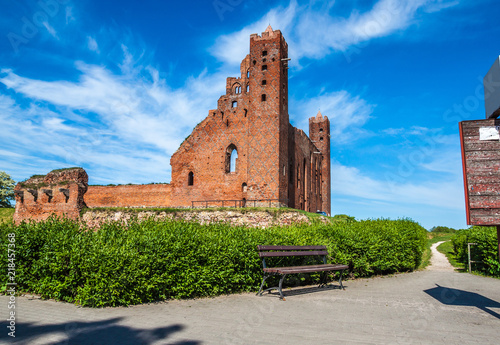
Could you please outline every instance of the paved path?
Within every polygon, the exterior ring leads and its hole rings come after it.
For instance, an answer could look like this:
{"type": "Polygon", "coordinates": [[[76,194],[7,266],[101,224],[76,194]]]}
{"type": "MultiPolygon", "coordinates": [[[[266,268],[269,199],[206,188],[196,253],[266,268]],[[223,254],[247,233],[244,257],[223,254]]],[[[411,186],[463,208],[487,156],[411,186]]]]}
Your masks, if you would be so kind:
{"type": "MultiPolygon", "coordinates": [[[[286,302],[280,301],[275,294],[266,294],[260,298],[250,294],[231,295],[210,299],[175,301],[129,307],[97,309],[80,308],[70,304],[18,296],[16,302],[17,319],[15,344],[211,344],[436,344],[498,344],[500,325],[500,280],[449,271],[428,271],[351,281],[346,281],[346,290],[334,289],[301,288],[288,291],[286,302]]],[[[0,320],[7,319],[7,296],[0,296],[0,320]]],[[[0,343],[12,343],[12,339],[7,337],[7,331],[4,320],[0,332],[0,343]]]]}
{"type": "Polygon", "coordinates": [[[432,255],[431,257],[430,264],[427,269],[429,270],[438,271],[454,271],[454,267],[450,264],[446,256],[442,253],[437,250],[437,247],[441,244],[445,242],[446,241],[439,241],[441,242],[434,243],[431,247],[431,251],[432,255]]]}

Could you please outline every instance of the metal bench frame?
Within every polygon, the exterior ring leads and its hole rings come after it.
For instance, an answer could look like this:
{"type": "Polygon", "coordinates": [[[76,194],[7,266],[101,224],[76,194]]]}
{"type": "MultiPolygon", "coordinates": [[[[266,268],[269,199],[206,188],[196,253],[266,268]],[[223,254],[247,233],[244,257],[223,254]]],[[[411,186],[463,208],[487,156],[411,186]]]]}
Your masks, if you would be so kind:
{"type": "Polygon", "coordinates": [[[259,245],[257,248],[259,252],[259,257],[262,258],[264,276],[259,291],[256,295],[261,296],[264,291],[278,290],[280,295],[280,299],[285,300],[282,290],[283,281],[287,275],[291,274],[325,272],[319,286],[319,287],[327,286],[327,276],[326,272],[333,271],[340,271],[340,276],[338,281],[341,288],[345,290],[342,281],[343,272],[348,269],[348,265],[336,264],[327,264],[327,256],[328,254],[326,246],[271,246],[259,245]],[[295,257],[297,256],[322,256],[323,264],[315,265],[310,265],[287,267],[267,267],[266,258],[271,257],[295,257]],[[274,275],[281,275],[278,287],[271,287],[264,290],[263,289],[266,279],[274,275]]]}

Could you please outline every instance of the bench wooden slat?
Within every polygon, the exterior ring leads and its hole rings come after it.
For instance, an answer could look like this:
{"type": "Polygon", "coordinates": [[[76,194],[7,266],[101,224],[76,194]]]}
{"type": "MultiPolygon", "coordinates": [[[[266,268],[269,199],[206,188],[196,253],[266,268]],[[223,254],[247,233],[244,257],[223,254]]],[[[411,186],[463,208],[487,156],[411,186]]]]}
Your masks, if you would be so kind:
{"type": "Polygon", "coordinates": [[[260,252],[258,253],[260,258],[267,257],[277,257],[296,256],[315,256],[313,255],[319,256],[328,255],[328,251],[284,251],[280,252],[260,252]]]}
{"type": "Polygon", "coordinates": [[[322,245],[318,246],[286,246],[266,245],[257,245],[258,251],[269,251],[273,250],[286,251],[310,250],[327,250],[326,246],[322,245]]]}
{"type": "Polygon", "coordinates": [[[349,268],[347,265],[335,264],[330,264],[324,265],[325,264],[321,265],[298,266],[288,267],[281,267],[265,268],[263,272],[273,273],[286,274],[303,273],[307,273],[329,271],[333,271],[346,270],[349,268]]]}

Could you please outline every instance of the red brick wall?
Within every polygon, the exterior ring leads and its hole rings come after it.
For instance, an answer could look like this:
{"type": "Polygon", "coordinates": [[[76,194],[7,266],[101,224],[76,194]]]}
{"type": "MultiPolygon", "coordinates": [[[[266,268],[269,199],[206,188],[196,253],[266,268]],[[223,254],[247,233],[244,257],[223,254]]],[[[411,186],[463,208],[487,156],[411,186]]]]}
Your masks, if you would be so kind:
{"type": "Polygon", "coordinates": [[[168,184],[150,184],[148,185],[132,185],[110,186],[89,186],[87,192],[84,196],[84,200],[87,207],[91,208],[98,207],[168,207],[174,204],[171,199],[171,186],[168,184]]]}
{"type": "Polygon", "coordinates": [[[292,174],[292,178],[289,182],[290,207],[301,209],[312,212],[321,211],[329,212],[323,208],[323,203],[321,190],[322,160],[322,155],[317,154],[318,149],[302,130],[290,126],[290,141],[289,146],[291,155],[291,159],[289,165],[289,170],[292,174]]]}
{"type": "Polygon", "coordinates": [[[26,181],[18,183],[15,188],[16,207],[13,219],[17,223],[22,221],[31,219],[36,221],[45,220],[51,215],[64,216],[74,219],[78,219],[80,215],[80,210],[84,207],[83,196],[87,189],[88,177],[87,173],[82,169],[73,169],[56,172],[51,172],[44,176],[29,179],[26,181]]]}

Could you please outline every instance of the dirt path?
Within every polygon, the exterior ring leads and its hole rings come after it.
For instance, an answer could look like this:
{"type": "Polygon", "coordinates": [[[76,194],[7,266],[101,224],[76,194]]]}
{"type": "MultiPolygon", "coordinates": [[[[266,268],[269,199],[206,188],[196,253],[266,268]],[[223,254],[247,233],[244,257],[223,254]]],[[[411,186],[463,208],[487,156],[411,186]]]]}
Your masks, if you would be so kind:
{"type": "Polygon", "coordinates": [[[441,242],[434,243],[431,247],[431,253],[432,253],[430,266],[426,269],[436,271],[454,271],[453,267],[449,262],[445,255],[438,251],[437,248],[440,244],[444,243],[446,241],[439,241],[441,242]]]}

